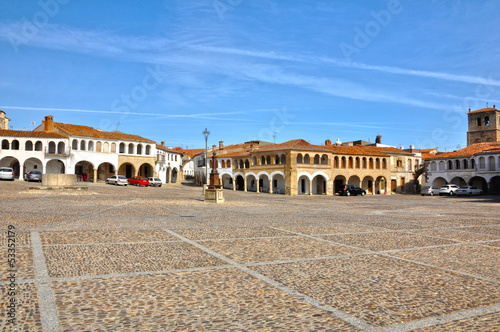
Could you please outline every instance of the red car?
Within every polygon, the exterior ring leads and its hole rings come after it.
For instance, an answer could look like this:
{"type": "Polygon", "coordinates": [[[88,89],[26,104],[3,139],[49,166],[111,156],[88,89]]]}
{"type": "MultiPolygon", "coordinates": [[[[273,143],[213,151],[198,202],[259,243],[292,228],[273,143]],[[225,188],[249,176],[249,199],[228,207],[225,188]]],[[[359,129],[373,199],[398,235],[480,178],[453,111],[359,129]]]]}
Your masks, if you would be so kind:
{"type": "Polygon", "coordinates": [[[135,177],[128,179],[128,181],[130,185],[143,186],[149,186],[149,181],[147,177],[135,177]]]}

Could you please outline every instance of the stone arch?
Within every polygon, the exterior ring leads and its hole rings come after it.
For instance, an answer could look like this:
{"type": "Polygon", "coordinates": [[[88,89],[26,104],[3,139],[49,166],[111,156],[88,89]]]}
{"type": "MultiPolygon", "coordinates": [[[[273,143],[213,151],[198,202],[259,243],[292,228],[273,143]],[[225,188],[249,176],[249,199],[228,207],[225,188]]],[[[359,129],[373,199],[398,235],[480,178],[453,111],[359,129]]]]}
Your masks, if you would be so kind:
{"type": "Polygon", "coordinates": [[[337,192],[341,189],[342,186],[346,184],[346,177],[342,175],[337,175],[334,180],[334,191],[337,192]]]}
{"type": "Polygon", "coordinates": [[[47,174],[65,174],[65,170],[66,166],[64,162],[64,161],[57,159],[53,159],[48,161],[45,168],[47,174]]]}
{"type": "Polygon", "coordinates": [[[89,141],[88,144],[88,151],[94,151],[94,143],[93,141],[89,141]]]}
{"type": "Polygon", "coordinates": [[[233,189],[233,179],[231,175],[227,173],[223,173],[221,176],[222,188],[225,189],[233,189]]]}
{"type": "Polygon", "coordinates": [[[469,180],[469,184],[470,186],[474,186],[478,188],[483,190],[483,193],[487,194],[488,192],[488,186],[487,182],[483,177],[479,176],[474,176],[469,180]]]}
{"type": "Polygon", "coordinates": [[[312,194],[320,195],[327,194],[327,178],[325,178],[321,173],[323,172],[316,172],[317,175],[313,176],[312,183],[312,194]]]}
{"type": "Polygon", "coordinates": [[[387,181],[385,177],[384,176],[380,176],[376,178],[375,186],[376,194],[387,194],[387,181]]]}
{"type": "Polygon", "coordinates": [[[63,142],[59,142],[57,146],[57,153],[60,154],[65,154],[65,143],[63,142]]]}
{"type": "Polygon", "coordinates": [[[282,164],[286,164],[286,156],[285,154],[281,154],[280,159],[280,163],[282,164]]]}
{"type": "Polygon", "coordinates": [[[85,160],[81,160],[75,164],[75,173],[77,176],[78,181],[93,181],[94,173],[93,169],[94,170],[95,166],[90,162],[85,160]]]}
{"type": "Polygon", "coordinates": [[[303,194],[308,195],[310,194],[310,180],[311,182],[310,175],[308,174],[300,173],[298,177],[298,193],[299,195],[303,194]]]}
{"type": "Polygon", "coordinates": [[[380,165],[380,160],[381,159],[377,158],[375,160],[375,167],[376,169],[380,169],[381,168],[380,165]]]}
{"type": "Polygon", "coordinates": [[[430,171],[437,171],[437,163],[434,161],[433,160],[430,164],[430,171]]]}
{"type": "Polygon", "coordinates": [[[258,183],[256,176],[254,173],[248,173],[245,175],[246,179],[247,187],[247,191],[254,192],[256,192],[258,183]]]}
{"type": "Polygon", "coordinates": [[[355,185],[359,186],[361,185],[361,181],[359,177],[355,175],[354,175],[349,178],[348,183],[350,185],[355,185]]]}
{"type": "Polygon", "coordinates": [[[97,141],[95,146],[96,152],[102,152],[102,143],[99,141],[97,141]]]}
{"type": "Polygon", "coordinates": [[[226,168],[226,164],[225,160],[222,160],[221,166],[223,167],[221,168],[226,168]]]}
{"type": "Polygon", "coordinates": [[[360,159],[361,158],[357,157],[355,159],[355,168],[359,169],[361,168],[361,164],[360,159]]]}
{"type": "Polygon", "coordinates": [[[321,164],[326,165],[328,164],[328,155],[324,154],[321,157],[321,164]]]}
{"type": "MultiPolygon", "coordinates": [[[[175,167],[172,169],[170,182],[173,183],[177,183],[178,179],[178,169],[175,167]]],[[[148,164],[142,164],[151,167],[150,169],[151,175],[153,168],[148,164]]],[[[149,177],[153,175],[148,176],[149,177]]]]}
{"type": "Polygon", "coordinates": [[[270,175],[266,172],[259,172],[256,177],[257,177],[259,189],[259,192],[264,193],[268,193],[270,190],[270,175]]]}
{"type": "Polygon", "coordinates": [[[305,154],[304,157],[304,164],[310,164],[310,158],[309,154],[305,154]]]}
{"type": "Polygon", "coordinates": [[[433,184],[432,185],[439,188],[444,185],[448,183],[443,177],[439,177],[433,180],[433,184]]]}
{"type": "Polygon", "coordinates": [[[383,158],[382,161],[382,169],[387,169],[387,162],[386,158],[383,158]]]}
{"type": "Polygon", "coordinates": [[[1,147],[2,150],[9,150],[10,148],[10,144],[8,140],[7,139],[3,139],[5,140],[2,140],[1,147]]]}
{"type": "Polygon", "coordinates": [[[348,168],[352,169],[353,167],[354,169],[354,164],[353,157],[349,157],[348,160],[348,168]]]}
{"type": "Polygon", "coordinates": [[[136,174],[136,169],[135,167],[132,163],[126,162],[122,164],[121,164],[118,170],[118,174],[121,175],[126,176],[124,177],[130,178],[134,177],[136,174]]]}
{"type": "Polygon", "coordinates": [[[31,140],[27,140],[25,143],[25,151],[33,151],[33,142],[31,140]]]}
{"type": "MultiPolygon", "coordinates": [[[[367,192],[368,193],[373,194],[373,191],[374,181],[373,177],[369,176],[365,176],[363,179],[362,184],[362,188],[366,190],[367,192]]],[[[372,161],[373,163],[373,160],[372,161]]]]}
{"type": "Polygon", "coordinates": [[[464,186],[468,185],[467,184],[467,182],[461,177],[457,177],[459,176],[455,177],[450,181],[450,183],[458,185],[459,187],[464,186]]]}
{"type": "Polygon", "coordinates": [[[488,171],[494,171],[496,170],[496,166],[495,157],[493,156],[489,156],[488,159],[488,171]]]}
{"type": "MultiPolygon", "coordinates": [[[[154,168],[151,164],[147,163],[142,163],[144,164],[141,164],[138,170],[138,176],[147,177],[153,177],[154,173],[154,168]]],[[[173,178],[174,177],[173,173],[175,169],[175,167],[172,171],[172,183],[174,183],[173,178]]]]}
{"type": "Polygon", "coordinates": [[[56,145],[54,141],[50,141],[48,145],[48,154],[55,154],[56,152],[56,145]]]}
{"type": "Polygon", "coordinates": [[[109,153],[109,142],[104,142],[103,145],[103,152],[105,153],[109,153]]]}
{"type": "Polygon", "coordinates": [[[20,163],[18,159],[12,156],[6,156],[0,160],[0,166],[9,167],[13,169],[15,178],[19,179],[21,174],[20,169],[20,163]]]}
{"type": "Polygon", "coordinates": [[[34,170],[39,171],[42,173],[43,173],[43,163],[40,159],[32,157],[33,158],[29,158],[24,161],[23,170],[22,174],[24,174],[28,171],[34,170]]]}
{"type": "Polygon", "coordinates": [[[116,153],[116,147],[117,147],[116,143],[113,142],[111,145],[111,153],[116,153]]]}
{"type": "Polygon", "coordinates": [[[16,139],[14,139],[11,144],[11,150],[19,150],[20,146],[20,144],[18,140],[16,139]]]}
{"type": "Polygon", "coordinates": [[[340,157],[336,156],[334,158],[334,168],[339,168],[339,158],[340,157]]]}
{"type": "Polygon", "coordinates": [[[445,163],[444,161],[440,161],[438,165],[438,170],[441,171],[445,171],[445,163]]]}
{"type": "Polygon", "coordinates": [[[492,194],[500,194],[500,176],[495,176],[490,179],[490,189],[489,193],[492,194]]]}
{"type": "Polygon", "coordinates": [[[244,191],[244,187],[245,183],[243,175],[240,173],[237,175],[235,175],[236,179],[236,190],[243,191],[244,191]]]}
{"type": "Polygon", "coordinates": [[[231,167],[231,160],[229,160],[231,159],[227,160],[226,167],[229,168],[231,167]]]}
{"type": "Polygon", "coordinates": [[[297,160],[296,158],[297,164],[302,164],[303,162],[303,157],[301,153],[300,152],[297,156],[297,160]]]}
{"type": "Polygon", "coordinates": [[[367,159],[368,158],[364,157],[362,159],[362,167],[363,169],[367,169],[367,159]]]}
{"type": "Polygon", "coordinates": [[[369,169],[374,169],[374,161],[372,157],[370,157],[368,161],[369,167],[369,169]]]}
{"type": "Polygon", "coordinates": [[[104,162],[99,165],[97,169],[97,179],[100,180],[104,181],[109,177],[115,174],[116,170],[116,168],[114,164],[108,162],[104,162]]]}

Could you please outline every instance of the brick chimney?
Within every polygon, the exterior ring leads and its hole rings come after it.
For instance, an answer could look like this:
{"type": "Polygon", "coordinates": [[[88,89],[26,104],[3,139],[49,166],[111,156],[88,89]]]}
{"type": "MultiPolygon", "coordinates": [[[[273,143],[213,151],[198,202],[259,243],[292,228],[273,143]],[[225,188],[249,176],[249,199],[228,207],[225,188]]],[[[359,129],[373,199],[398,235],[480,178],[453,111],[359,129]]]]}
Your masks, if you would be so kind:
{"type": "Polygon", "coordinates": [[[219,149],[221,149],[221,151],[224,147],[223,141],[219,141],[219,149]]]}
{"type": "Polygon", "coordinates": [[[332,144],[331,140],[329,139],[328,138],[325,142],[325,146],[331,146],[332,144]]]}
{"type": "Polygon", "coordinates": [[[54,131],[53,116],[51,115],[45,117],[44,126],[44,131],[46,131],[50,132],[54,131]]]}
{"type": "Polygon", "coordinates": [[[165,146],[165,141],[161,141],[161,146],[165,147],[163,146],[165,146]]]}

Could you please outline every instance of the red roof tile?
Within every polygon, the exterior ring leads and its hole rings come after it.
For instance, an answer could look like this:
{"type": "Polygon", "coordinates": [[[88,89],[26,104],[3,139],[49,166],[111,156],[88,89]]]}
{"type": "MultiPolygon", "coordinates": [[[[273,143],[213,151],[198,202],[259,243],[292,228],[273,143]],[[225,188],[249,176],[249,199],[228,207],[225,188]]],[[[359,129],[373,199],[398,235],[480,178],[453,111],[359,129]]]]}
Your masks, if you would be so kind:
{"type": "Polygon", "coordinates": [[[68,138],[68,136],[64,134],[56,132],[36,131],[26,131],[10,130],[0,129],[0,136],[21,137],[45,138],[68,138]]]}
{"type": "Polygon", "coordinates": [[[135,141],[149,143],[155,143],[157,142],[135,135],[131,135],[116,131],[110,132],[103,131],[90,127],[86,126],[69,124],[59,123],[54,123],[54,127],[67,134],[73,136],[91,137],[96,138],[109,139],[118,140],[135,141]]]}
{"type": "Polygon", "coordinates": [[[470,157],[476,154],[481,153],[486,153],[500,149],[500,142],[489,142],[485,143],[477,143],[456,151],[444,153],[439,154],[427,157],[426,159],[432,159],[451,158],[466,157],[470,157]]]}
{"type": "Polygon", "coordinates": [[[494,110],[499,111],[498,109],[494,108],[482,108],[484,109],[480,109],[473,111],[469,112],[469,114],[474,113],[489,112],[494,111],[496,111],[494,110]]]}
{"type": "Polygon", "coordinates": [[[171,149],[166,147],[163,145],[161,145],[157,144],[156,147],[157,149],[172,153],[181,154],[182,156],[183,152],[181,151],[179,151],[174,148],[171,149]]]}

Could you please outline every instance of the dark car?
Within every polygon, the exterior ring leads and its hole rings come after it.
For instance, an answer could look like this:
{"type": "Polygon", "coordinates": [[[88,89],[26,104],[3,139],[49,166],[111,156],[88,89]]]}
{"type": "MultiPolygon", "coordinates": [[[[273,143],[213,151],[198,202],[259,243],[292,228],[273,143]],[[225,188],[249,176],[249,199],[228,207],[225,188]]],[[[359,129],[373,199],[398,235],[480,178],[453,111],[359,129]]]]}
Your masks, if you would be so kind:
{"type": "Polygon", "coordinates": [[[366,191],[358,186],[356,185],[342,185],[338,190],[337,192],[339,195],[352,196],[350,195],[354,196],[358,195],[358,194],[362,196],[366,195],[366,191]]]}
{"type": "Polygon", "coordinates": [[[41,182],[42,180],[42,173],[39,171],[28,171],[24,176],[24,180],[29,182],[30,181],[36,181],[41,182]]]}

